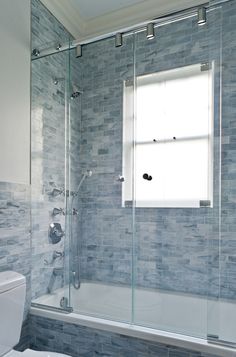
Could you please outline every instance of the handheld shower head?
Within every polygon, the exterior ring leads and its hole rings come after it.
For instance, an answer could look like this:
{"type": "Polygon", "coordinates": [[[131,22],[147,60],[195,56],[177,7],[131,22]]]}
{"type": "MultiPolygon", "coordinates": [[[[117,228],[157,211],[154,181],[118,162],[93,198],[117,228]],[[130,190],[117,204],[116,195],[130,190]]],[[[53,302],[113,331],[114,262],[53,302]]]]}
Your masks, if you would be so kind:
{"type": "Polygon", "coordinates": [[[92,175],[92,171],[90,170],[85,170],[87,171],[83,174],[81,179],[79,183],[76,191],[73,195],[74,197],[78,195],[80,188],[84,181],[87,177],[91,177],[92,175]]]}

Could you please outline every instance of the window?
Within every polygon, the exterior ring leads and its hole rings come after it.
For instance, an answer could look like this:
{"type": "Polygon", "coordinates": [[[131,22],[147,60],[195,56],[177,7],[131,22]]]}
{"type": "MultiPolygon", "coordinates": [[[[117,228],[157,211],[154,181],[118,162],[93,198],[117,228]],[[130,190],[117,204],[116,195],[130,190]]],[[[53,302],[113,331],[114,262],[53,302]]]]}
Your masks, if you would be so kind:
{"type": "Polygon", "coordinates": [[[128,82],[124,84],[123,150],[123,174],[125,178],[123,189],[123,206],[127,206],[132,200],[132,158],[135,157],[135,199],[137,207],[189,207],[212,206],[213,166],[213,146],[212,71],[207,63],[183,67],[171,70],[137,77],[135,136],[133,138],[134,126],[132,111],[133,105],[133,88],[128,82]]]}

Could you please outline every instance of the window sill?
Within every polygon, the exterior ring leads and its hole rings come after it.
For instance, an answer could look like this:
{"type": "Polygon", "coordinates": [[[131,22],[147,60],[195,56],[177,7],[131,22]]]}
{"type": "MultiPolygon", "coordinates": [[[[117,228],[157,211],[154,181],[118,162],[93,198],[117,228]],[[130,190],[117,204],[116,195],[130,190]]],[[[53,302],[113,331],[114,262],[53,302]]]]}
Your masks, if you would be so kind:
{"type": "Polygon", "coordinates": [[[212,208],[212,201],[208,200],[204,200],[186,201],[141,201],[139,200],[135,201],[129,200],[125,200],[127,201],[123,202],[122,207],[128,208],[132,208],[134,204],[135,208],[212,208]]]}

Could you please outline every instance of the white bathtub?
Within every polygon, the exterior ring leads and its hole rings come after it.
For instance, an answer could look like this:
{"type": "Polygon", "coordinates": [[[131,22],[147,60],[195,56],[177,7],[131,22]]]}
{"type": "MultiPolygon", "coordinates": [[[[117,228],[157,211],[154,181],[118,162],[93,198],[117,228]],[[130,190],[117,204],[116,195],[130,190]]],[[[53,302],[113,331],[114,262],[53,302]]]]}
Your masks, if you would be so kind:
{"type": "MultiPolygon", "coordinates": [[[[225,347],[206,342],[207,333],[220,336],[221,340],[236,342],[236,304],[228,302],[220,302],[190,295],[165,292],[147,289],[136,289],[132,292],[130,288],[126,287],[87,282],[83,282],[78,290],[71,288],[70,293],[73,313],[68,314],[31,307],[31,313],[37,315],[65,321],[69,323],[77,324],[132,336],[162,343],[214,354],[217,356],[228,357],[236,356],[236,349],[225,347]],[[134,302],[134,311],[132,317],[132,298],[134,302]]],[[[68,289],[58,289],[54,294],[45,295],[33,301],[34,304],[38,304],[59,307],[62,296],[68,297],[68,289]]]]}

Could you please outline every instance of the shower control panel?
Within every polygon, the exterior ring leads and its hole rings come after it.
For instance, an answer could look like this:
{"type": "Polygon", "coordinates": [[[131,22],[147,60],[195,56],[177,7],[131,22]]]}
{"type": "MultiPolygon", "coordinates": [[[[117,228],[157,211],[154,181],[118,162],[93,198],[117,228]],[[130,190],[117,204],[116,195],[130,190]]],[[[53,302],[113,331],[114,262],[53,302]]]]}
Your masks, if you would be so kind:
{"type": "Polygon", "coordinates": [[[49,235],[52,244],[56,244],[60,242],[62,238],[65,234],[65,232],[63,231],[60,223],[51,223],[49,226],[49,235]]]}

